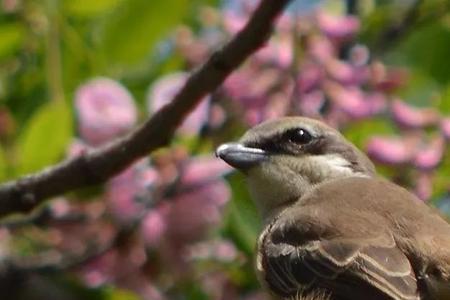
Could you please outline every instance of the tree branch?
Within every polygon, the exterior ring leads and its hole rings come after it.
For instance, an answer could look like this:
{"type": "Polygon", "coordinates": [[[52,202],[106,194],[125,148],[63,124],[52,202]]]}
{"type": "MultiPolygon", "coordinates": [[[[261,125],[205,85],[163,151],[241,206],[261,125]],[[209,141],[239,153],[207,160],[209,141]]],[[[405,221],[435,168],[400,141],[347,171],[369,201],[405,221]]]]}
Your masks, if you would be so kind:
{"type": "Polygon", "coordinates": [[[68,160],[37,173],[0,185],[0,217],[16,212],[28,212],[48,198],[69,191],[85,186],[99,184],[105,181],[125,168],[134,161],[154,150],[168,144],[176,129],[186,116],[199,102],[206,94],[216,89],[226,78],[233,71],[250,55],[262,46],[269,38],[274,22],[285,6],[291,0],[262,0],[245,27],[227,44],[221,49],[215,52],[202,67],[193,73],[179,93],[175,96],[172,102],[164,107],[138,128],[126,136],[100,148],[68,160]]]}

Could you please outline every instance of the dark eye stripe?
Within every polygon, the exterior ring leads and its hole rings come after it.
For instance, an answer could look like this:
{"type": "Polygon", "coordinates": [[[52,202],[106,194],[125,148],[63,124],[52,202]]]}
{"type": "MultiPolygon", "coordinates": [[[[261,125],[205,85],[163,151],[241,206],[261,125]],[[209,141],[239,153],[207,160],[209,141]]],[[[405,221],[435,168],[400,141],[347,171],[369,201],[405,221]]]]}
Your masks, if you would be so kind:
{"type": "Polygon", "coordinates": [[[309,131],[303,128],[292,128],[274,135],[269,136],[265,137],[258,141],[247,142],[245,146],[252,147],[262,149],[270,153],[275,154],[288,154],[297,155],[303,153],[315,152],[315,144],[322,138],[316,137],[309,133],[309,131]]]}

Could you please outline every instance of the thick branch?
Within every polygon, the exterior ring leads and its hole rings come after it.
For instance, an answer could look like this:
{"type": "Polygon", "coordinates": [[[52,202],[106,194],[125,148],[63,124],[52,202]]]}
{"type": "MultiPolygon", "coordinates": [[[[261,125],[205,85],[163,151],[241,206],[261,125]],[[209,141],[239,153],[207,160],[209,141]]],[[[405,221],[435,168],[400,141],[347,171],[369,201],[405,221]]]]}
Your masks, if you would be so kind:
{"type": "Polygon", "coordinates": [[[180,92],[176,95],[171,103],[164,107],[142,125],[125,137],[117,140],[110,144],[75,158],[67,160],[57,165],[48,168],[43,171],[0,185],[0,217],[16,212],[28,212],[47,198],[85,186],[102,183],[125,168],[135,160],[158,148],[168,144],[175,130],[182,122],[186,116],[199,102],[201,98],[218,87],[232,71],[238,67],[245,59],[263,45],[269,37],[276,18],[290,0],[263,0],[260,4],[245,27],[223,48],[215,52],[203,66],[192,74],[180,92]]]}

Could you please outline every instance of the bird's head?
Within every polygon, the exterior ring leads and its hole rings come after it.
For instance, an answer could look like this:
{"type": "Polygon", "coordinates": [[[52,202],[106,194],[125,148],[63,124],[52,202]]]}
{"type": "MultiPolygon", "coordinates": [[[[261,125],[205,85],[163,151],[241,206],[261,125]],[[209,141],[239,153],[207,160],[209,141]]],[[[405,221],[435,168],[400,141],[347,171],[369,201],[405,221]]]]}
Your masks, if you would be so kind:
{"type": "Polygon", "coordinates": [[[230,143],[224,144],[217,148],[216,155],[235,168],[241,171],[246,175],[251,193],[264,218],[297,199],[320,183],[330,180],[354,176],[373,176],[375,172],[374,166],[368,158],[352,144],[345,139],[339,132],[319,121],[302,117],[286,117],[257,125],[248,131],[237,143],[230,143]]]}

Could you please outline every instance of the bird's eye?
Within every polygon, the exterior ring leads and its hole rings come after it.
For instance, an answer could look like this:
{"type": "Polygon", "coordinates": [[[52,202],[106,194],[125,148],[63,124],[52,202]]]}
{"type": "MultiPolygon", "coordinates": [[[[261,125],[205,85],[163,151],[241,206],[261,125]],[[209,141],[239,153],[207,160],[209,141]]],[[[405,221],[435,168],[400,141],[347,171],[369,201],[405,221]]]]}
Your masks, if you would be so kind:
{"type": "Polygon", "coordinates": [[[307,144],[312,141],[312,135],[306,130],[302,128],[298,128],[296,129],[290,130],[286,132],[286,136],[290,142],[301,145],[307,144]]]}

